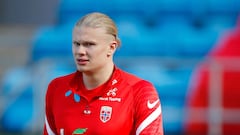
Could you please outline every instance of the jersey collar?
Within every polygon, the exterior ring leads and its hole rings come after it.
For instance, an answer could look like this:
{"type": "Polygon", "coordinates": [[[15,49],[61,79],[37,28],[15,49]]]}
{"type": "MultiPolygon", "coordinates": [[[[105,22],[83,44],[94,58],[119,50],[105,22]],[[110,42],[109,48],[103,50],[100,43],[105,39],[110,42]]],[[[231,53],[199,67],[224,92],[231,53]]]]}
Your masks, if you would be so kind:
{"type": "Polygon", "coordinates": [[[96,88],[92,90],[87,90],[83,84],[82,73],[78,71],[75,72],[73,77],[70,82],[70,88],[73,92],[78,94],[90,101],[91,100],[97,97],[104,96],[107,92],[118,84],[121,80],[121,74],[120,69],[115,66],[114,65],[114,70],[112,75],[108,81],[96,88]]]}

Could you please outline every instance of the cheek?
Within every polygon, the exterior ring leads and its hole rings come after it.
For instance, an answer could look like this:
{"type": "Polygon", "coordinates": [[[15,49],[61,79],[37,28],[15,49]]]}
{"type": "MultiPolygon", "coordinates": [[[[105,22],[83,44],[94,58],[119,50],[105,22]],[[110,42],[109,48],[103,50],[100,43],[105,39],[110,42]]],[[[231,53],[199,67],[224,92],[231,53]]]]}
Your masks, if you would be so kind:
{"type": "Polygon", "coordinates": [[[101,57],[102,58],[107,56],[108,52],[109,51],[105,48],[99,48],[94,51],[91,51],[95,53],[91,53],[97,57],[101,57]]]}
{"type": "Polygon", "coordinates": [[[104,58],[107,58],[109,54],[109,51],[105,49],[106,50],[102,50],[101,52],[101,56],[104,58]]]}
{"type": "Polygon", "coordinates": [[[91,55],[89,51],[89,56],[95,57],[94,58],[99,60],[100,59],[104,59],[105,56],[105,52],[101,51],[96,51],[95,53],[91,53],[91,55]]]}
{"type": "Polygon", "coordinates": [[[73,44],[72,46],[72,53],[74,54],[76,49],[75,48],[73,44]]]}

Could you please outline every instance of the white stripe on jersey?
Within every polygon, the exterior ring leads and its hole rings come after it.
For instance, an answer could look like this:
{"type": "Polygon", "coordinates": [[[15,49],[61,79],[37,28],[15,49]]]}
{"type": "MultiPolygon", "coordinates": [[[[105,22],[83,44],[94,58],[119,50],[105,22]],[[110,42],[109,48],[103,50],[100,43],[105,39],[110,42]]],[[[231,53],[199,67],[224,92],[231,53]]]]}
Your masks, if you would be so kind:
{"type": "Polygon", "coordinates": [[[45,117],[45,122],[46,128],[48,135],[55,135],[53,131],[52,131],[50,127],[46,116],[45,117]]]}
{"type": "Polygon", "coordinates": [[[156,119],[158,118],[161,113],[161,105],[159,105],[159,107],[148,116],[139,126],[136,131],[136,135],[138,135],[149,125],[156,119]]]}
{"type": "Polygon", "coordinates": [[[62,127],[60,130],[60,135],[64,135],[64,129],[62,127]]]}

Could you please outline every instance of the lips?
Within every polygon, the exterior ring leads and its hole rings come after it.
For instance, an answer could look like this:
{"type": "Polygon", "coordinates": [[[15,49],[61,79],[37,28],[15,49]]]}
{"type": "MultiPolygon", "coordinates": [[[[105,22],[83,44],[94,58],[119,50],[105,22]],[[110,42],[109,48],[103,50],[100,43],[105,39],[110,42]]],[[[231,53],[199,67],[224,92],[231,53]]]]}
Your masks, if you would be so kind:
{"type": "Polygon", "coordinates": [[[90,61],[87,59],[76,59],[77,64],[82,65],[84,65],[88,63],[90,61]]]}

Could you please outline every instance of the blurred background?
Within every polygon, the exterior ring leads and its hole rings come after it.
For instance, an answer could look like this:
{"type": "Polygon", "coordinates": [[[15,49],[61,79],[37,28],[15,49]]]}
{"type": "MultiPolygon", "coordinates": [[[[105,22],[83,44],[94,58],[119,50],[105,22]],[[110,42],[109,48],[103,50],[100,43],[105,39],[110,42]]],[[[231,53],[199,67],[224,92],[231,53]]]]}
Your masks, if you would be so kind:
{"type": "Polygon", "coordinates": [[[55,77],[76,71],[71,52],[71,31],[76,21],[88,12],[98,11],[108,14],[117,24],[122,45],[117,51],[114,59],[117,66],[127,71],[150,81],[155,85],[160,96],[162,107],[164,130],[166,135],[196,134],[207,135],[240,134],[240,74],[240,35],[239,22],[240,0],[97,0],[40,0],[0,0],[0,135],[19,135],[23,134],[34,135],[41,135],[44,122],[44,99],[48,83],[55,77]]]}

